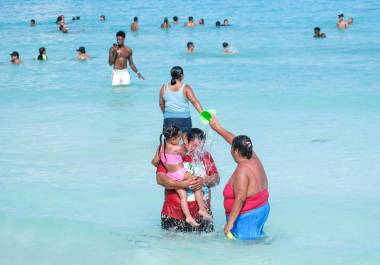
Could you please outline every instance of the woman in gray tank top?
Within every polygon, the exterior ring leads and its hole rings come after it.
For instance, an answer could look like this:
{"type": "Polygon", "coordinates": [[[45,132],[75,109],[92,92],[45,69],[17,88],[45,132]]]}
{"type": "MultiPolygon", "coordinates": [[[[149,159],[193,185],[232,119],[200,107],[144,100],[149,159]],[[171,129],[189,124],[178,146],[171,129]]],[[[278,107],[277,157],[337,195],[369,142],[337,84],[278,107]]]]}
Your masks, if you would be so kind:
{"type": "Polygon", "coordinates": [[[194,107],[199,113],[203,111],[202,107],[195,95],[190,85],[182,83],[184,76],[183,70],[180,66],[176,66],[171,69],[171,81],[163,85],[160,91],[159,102],[160,108],[163,113],[164,117],[163,127],[166,127],[170,125],[174,125],[180,128],[183,133],[189,132],[192,127],[189,104],[189,100],[194,107]]]}

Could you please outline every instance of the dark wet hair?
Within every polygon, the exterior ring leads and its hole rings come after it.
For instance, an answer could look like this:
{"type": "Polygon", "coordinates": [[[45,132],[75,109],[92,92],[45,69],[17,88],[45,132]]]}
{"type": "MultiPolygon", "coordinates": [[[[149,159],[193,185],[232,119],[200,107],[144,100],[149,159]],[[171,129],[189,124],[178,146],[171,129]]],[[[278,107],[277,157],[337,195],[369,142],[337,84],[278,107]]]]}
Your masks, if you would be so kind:
{"type": "Polygon", "coordinates": [[[125,32],[123,31],[119,31],[116,33],[116,37],[120,37],[119,36],[125,39],[125,32]]]}
{"type": "Polygon", "coordinates": [[[134,22],[136,22],[138,21],[138,17],[136,17],[138,16],[134,17],[133,21],[134,19],[134,22]]]}
{"type": "Polygon", "coordinates": [[[64,15],[61,15],[57,17],[56,23],[59,24],[60,21],[61,23],[63,16],[64,15]]]}
{"type": "Polygon", "coordinates": [[[194,20],[192,16],[190,16],[189,18],[188,16],[188,21],[193,21],[194,20]]]}
{"type": "Polygon", "coordinates": [[[226,42],[223,42],[222,46],[224,47],[222,48],[225,48],[229,46],[230,45],[226,42]]]}
{"type": "Polygon", "coordinates": [[[187,48],[191,47],[189,46],[194,46],[194,43],[192,42],[188,42],[187,44],[187,48]]]}
{"type": "Polygon", "coordinates": [[[320,28],[319,27],[315,27],[314,30],[315,31],[320,31],[320,28]]]}
{"type": "Polygon", "coordinates": [[[344,17],[344,14],[342,13],[338,15],[339,19],[341,17],[344,17]]]}
{"type": "Polygon", "coordinates": [[[100,18],[103,18],[105,21],[105,15],[101,15],[100,18]]]}
{"type": "Polygon", "coordinates": [[[198,140],[204,141],[206,140],[206,136],[204,132],[200,129],[196,128],[192,128],[187,134],[188,143],[189,142],[191,142],[195,140],[196,139],[200,139],[198,140]]]}
{"type": "Polygon", "coordinates": [[[31,19],[30,22],[31,23],[36,23],[35,19],[31,19]]]}
{"type": "Polygon", "coordinates": [[[221,22],[220,21],[216,21],[216,25],[215,23],[216,27],[217,27],[221,26],[221,22]]]}
{"type": "Polygon", "coordinates": [[[43,60],[43,55],[45,51],[46,53],[46,49],[44,47],[40,47],[39,50],[39,54],[37,58],[39,60],[43,60]]]}
{"type": "Polygon", "coordinates": [[[166,16],[164,19],[164,23],[169,23],[168,18],[166,16]]]}
{"type": "Polygon", "coordinates": [[[232,142],[232,150],[236,151],[237,150],[242,157],[249,159],[252,157],[253,152],[252,143],[251,139],[247,136],[243,135],[235,136],[232,142]]]}
{"type": "Polygon", "coordinates": [[[177,80],[183,77],[184,72],[183,71],[182,67],[178,66],[174,66],[171,70],[170,73],[172,78],[171,81],[171,85],[175,85],[176,84],[176,80],[177,80]]]}
{"type": "Polygon", "coordinates": [[[176,21],[174,22],[178,21],[178,17],[176,16],[175,16],[173,17],[173,21],[176,21]]]}
{"type": "Polygon", "coordinates": [[[175,137],[178,137],[181,133],[181,129],[173,124],[171,124],[163,128],[163,131],[159,139],[160,143],[159,148],[159,152],[161,151],[162,143],[164,143],[164,155],[165,157],[166,141],[175,137]],[[163,140],[161,139],[164,138],[163,140]]]}

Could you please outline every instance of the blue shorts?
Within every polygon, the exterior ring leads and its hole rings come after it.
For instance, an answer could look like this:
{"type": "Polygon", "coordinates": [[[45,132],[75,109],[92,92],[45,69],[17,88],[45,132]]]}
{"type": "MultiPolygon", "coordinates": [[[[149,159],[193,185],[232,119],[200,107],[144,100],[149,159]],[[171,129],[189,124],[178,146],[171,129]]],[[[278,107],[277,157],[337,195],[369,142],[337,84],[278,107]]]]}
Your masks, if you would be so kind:
{"type": "MultiPolygon", "coordinates": [[[[270,207],[269,202],[261,207],[239,215],[235,221],[234,225],[231,231],[232,235],[237,239],[244,240],[251,240],[258,239],[264,236],[264,230],[263,232],[264,225],[267,220],[270,211],[270,207]]],[[[227,218],[228,221],[228,215],[227,218]]]]}
{"type": "Polygon", "coordinates": [[[192,127],[192,122],[190,117],[188,118],[165,118],[164,121],[163,126],[164,128],[170,125],[174,125],[180,128],[183,133],[189,133],[192,127]]]}

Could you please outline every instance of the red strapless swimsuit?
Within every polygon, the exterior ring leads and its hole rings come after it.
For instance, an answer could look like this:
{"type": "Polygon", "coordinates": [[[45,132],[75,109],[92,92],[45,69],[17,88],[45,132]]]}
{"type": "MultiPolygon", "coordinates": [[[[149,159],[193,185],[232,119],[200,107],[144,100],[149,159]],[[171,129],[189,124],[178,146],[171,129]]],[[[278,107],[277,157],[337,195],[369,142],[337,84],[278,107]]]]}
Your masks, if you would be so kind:
{"type": "MultiPolygon", "coordinates": [[[[268,202],[269,194],[267,189],[265,189],[253,195],[248,197],[247,197],[240,212],[240,214],[246,213],[247,212],[260,207],[264,205],[268,202]]],[[[226,214],[228,214],[231,212],[235,199],[234,190],[229,180],[225,187],[223,192],[224,200],[224,206],[226,214]]]]}

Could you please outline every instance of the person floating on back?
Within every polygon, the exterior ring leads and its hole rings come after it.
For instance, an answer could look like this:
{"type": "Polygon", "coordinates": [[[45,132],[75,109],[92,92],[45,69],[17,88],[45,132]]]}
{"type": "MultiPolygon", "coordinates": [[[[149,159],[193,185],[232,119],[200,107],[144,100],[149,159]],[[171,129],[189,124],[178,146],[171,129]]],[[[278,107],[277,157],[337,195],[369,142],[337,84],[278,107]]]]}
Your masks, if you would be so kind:
{"type": "Polygon", "coordinates": [[[11,57],[11,61],[9,61],[13,64],[17,64],[17,65],[21,63],[21,61],[19,57],[19,53],[17,51],[13,51],[10,55],[11,57]]]}
{"type": "Polygon", "coordinates": [[[187,53],[191,54],[192,53],[194,52],[195,47],[193,42],[188,42],[187,45],[187,53]]]}
{"type": "Polygon", "coordinates": [[[170,25],[167,17],[165,17],[163,22],[160,27],[163,29],[167,29],[170,28],[170,25]]]}
{"type": "Polygon", "coordinates": [[[130,27],[132,32],[134,32],[138,31],[139,24],[138,23],[138,17],[136,17],[138,16],[134,17],[132,24],[131,22],[131,27],[130,27]]]}
{"type": "Polygon", "coordinates": [[[191,15],[188,19],[188,21],[183,25],[186,27],[194,27],[197,25],[194,23],[194,19],[191,15]]]}
{"type": "Polygon", "coordinates": [[[42,48],[39,48],[39,55],[34,58],[37,60],[42,61],[46,61],[48,59],[46,53],[46,49],[44,47],[40,47],[42,48]]]}
{"type": "Polygon", "coordinates": [[[326,38],[326,37],[325,33],[321,32],[321,29],[319,27],[315,27],[314,30],[314,38],[326,38]]]}
{"type": "Polygon", "coordinates": [[[89,59],[89,55],[86,52],[85,47],[82,46],[78,48],[77,51],[78,52],[77,55],[77,59],[80,60],[85,60],[89,59]]]}
{"type": "MultiPolygon", "coordinates": [[[[160,136],[160,144],[152,161],[153,165],[157,166],[161,160],[167,170],[168,170],[167,177],[175,181],[179,181],[193,178],[193,175],[184,167],[183,158],[186,154],[184,146],[180,143],[182,135],[181,131],[176,125],[169,125],[163,129],[163,132],[160,136]],[[162,137],[164,137],[163,143],[162,141],[162,137]]],[[[175,189],[179,196],[181,208],[186,218],[186,222],[193,226],[199,226],[200,224],[195,221],[190,212],[187,202],[187,193],[185,189],[175,189]]],[[[203,198],[203,193],[201,189],[194,191],[196,201],[199,208],[198,214],[206,220],[211,220],[212,218],[205,206],[203,198]]]]}
{"type": "Polygon", "coordinates": [[[138,70],[134,63],[132,56],[132,49],[124,45],[125,36],[125,32],[121,31],[116,33],[117,44],[113,44],[113,45],[109,50],[109,65],[113,65],[112,78],[112,86],[123,85],[130,85],[130,75],[127,69],[128,61],[132,70],[137,74],[138,78],[144,80],[144,78],[138,70]]]}

